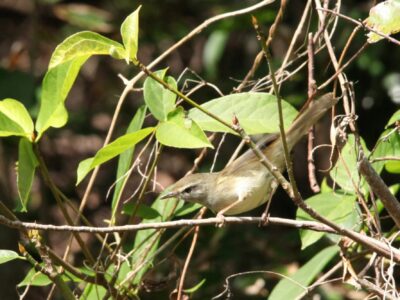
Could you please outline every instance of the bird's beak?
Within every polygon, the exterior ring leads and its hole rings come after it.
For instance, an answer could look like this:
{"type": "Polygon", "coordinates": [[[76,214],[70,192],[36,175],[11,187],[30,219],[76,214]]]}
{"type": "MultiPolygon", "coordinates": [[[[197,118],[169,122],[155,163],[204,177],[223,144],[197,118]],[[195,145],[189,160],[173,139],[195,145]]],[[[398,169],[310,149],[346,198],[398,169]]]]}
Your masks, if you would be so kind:
{"type": "Polygon", "coordinates": [[[179,196],[179,192],[173,191],[169,191],[171,192],[167,192],[166,194],[160,196],[159,199],[163,200],[171,198],[177,198],[179,196]]]}

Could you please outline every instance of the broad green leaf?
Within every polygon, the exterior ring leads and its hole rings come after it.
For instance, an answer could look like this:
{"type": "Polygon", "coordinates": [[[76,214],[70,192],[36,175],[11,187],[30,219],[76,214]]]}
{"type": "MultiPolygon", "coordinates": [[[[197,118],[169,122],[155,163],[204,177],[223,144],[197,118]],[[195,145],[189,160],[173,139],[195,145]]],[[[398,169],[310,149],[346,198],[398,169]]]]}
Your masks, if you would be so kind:
{"type": "Polygon", "coordinates": [[[104,299],[107,293],[107,291],[103,286],[91,284],[87,284],[82,294],[79,299],[84,300],[91,300],[104,299]]]}
{"type": "MultiPolygon", "coordinates": [[[[48,277],[48,276],[40,272],[38,272],[33,268],[32,268],[25,277],[25,278],[16,286],[21,287],[29,285],[34,286],[46,286],[52,284],[52,282],[48,277]]],[[[78,283],[83,281],[82,280],[71,273],[67,271],[66,270],[64,274],[59,274],[61,280],[65,282],[70,282],[71,280],[78,283]]]]}
{"type": "Polygon", "coordinates": [[[395,122],[400,121],[400,110],[397,110],[392,116],[389,120],[386,126],[386,128],[390,126],[395,123],[395,122]]]}
{"type": "Polygon", "coordinates": [[[33,122],[29,114],[24,105],[20,102],[14,99],[6,98],[0,102],[0,136],[22,136],[32,140],[33,132],[34,128],[33,126],[33,122]]]}
{"type": "MultiPolygon", "coordinates": [[[[318,194],[306,200],[306,203],[321,215],[333,222],[346,228],[354,230],[356,226],[359,226],[360,222],[360,218],[358,210],[358,206],[354,195],[343,195],[333,192],[325,193],[318,194]]],[[[325,233],[308,230],[301,230],[300,235],[302,243],[302,250],[316,242],[325,235],[325,233]]],[[[315,221],[309,215],[302,210],[298,208],[296,219],[304,221],[315,221]]],[[[328,235],[335,238],[336,240],[336,235],[328,235]]]]}
{"type": "Polygon", "coordinates": [[[155,209],[154,209],[143,204],[139,204],[138,208],[136,209],[136,204],[131,202],[124,205],[123,208],[122,212],[127,215],[132,215],[134,211],[135,208],[136,210],[136,214],[137,216],[142,218],[143,219],[154,219],[161,216],[160,215],[155,209]]]}
{"type": "Polygon", "coordinates": [[[17,253],[14,251],[1,249],[0,252],[0,264],[3,264],[9,261],[11,261],[17,259],[25,260],[25,258],[21,256],[17,253]]]}
{"type": "Polygon", "coordinates": [[[322,250],[317,254],[303,266],[294,274],[288,277],[291,279],[284,278],[274,288],[271,293],[268,299],[270,300],[293,299],[297,299],[304,292],[305,292],[308,286],[340,250],[337,246],[332,246],[322,250]]]}
{"type": "MultiPolygon", "coordinates": [[[[234,94],[214,99],[201,105],[206,110],[221,118],[225,121],[231,123],[234,116],[238,118],[240,124],[247,134],[258,134],[270,132],[275,132],[279,131],[279,119],[276,98],[275,96],[267,93],[257,93],[244,93],[234,94]]],[[[228,132],[233,133],[230,129],[194,107],[189,112],[189,117],[195,121],[204,131],[221,132],[228,132]]],[[[283,100],[282,104],[284,120],[284,124],[286,128],[293,121],[298,112],[287,102],[283,100]]]]}
{"type": "MultiPolygon", "coordinates": [[[[153,79],[149,77],[144,81],[143,90],[144,100],[148,107],[150,111],[157,120],[162,121],[166,121],[169,113],[175,109],[176,95],[172,92],[166,89],[160,84],[153,79]]],[[[155,75],[163,80],[175,89],[177,89],[177,84],[174,78],[166,75],[167,69],[154,72],[155,75]]]]}
{"type": "Polygon", "coordinates": [[[99,165],[117,156],[125,151],[130,148],[134,146],[154,131],[154,127],[149,127],[144,129],[128,134],[122,136],[118,138],[98,151],[94,157],[85,160],[80,163],[78,167],[77,174],[77,184],[79,184],[88,173],[93,169],[99,165]]]}
{"type": "Polygon", "coordinates": [[[35,170],[38,165],[38,161],[33,151],[33,146],[31,142],[24,138],[21,138],[19,144],[19,153],[17,169],[17,180],[18,192],[21,202],[19,206],[20,207],[19,211],[26,212],[26,208],[35,174],[35,170]]]}
{"type": "Polygon", "coordinates": [[[33,268],[32,267],[25,277],[17,286],[19,287],[28,286],[26,285],[35,286],[46,286],[51,284],[52,282],[47,276],[40,272],[38,272],[33,268]]]}
{"type": "Polygon", "coordinates": [[[87,59],[89,57],[93,55],[112,55],[114,58],[121,59],[125,58],[125,51],[122,45],[97,33],[88,31],[83,31],[72,35],[67,38],[60,44],[55,49],[50,60],[49,66],[49,70],[67,62],[83,58],[87,59]]]}
{"type": "MultiPolygon", "coordinates": [[[[339,184],[341,188],[347,192],[355,194],[355,186],[361,188],[365,188],[366,184],[364,178],[360,177],[357,166],[357,155],[354,135],[350,134],[346,144],[342,150],[335,167],[330,171],[330,175],[336,184],[339,184]]],[[[364,150],[366,156],[368,156],[369,152],[364,142],[361,138],[361,144],[364,150]]]]}
{"type": "MultiPolygon", "coordinates": [[[[119,157],[116,178],[117,181],[115,185],[113,197],[112,202],[112,216],[115,216],[115,211],[118,205],[122,192],[122,190],[126,182],[126,178],[121,178],[127,173],[129,169],[131,164],[135,146],[134,146],[123,152],[119,157]]],[[[145,105],[142,105],[137,111],[135,115],[130,123],[126,132],[128,134],[139,130],[142,128],[147,109],[145,105]]]]}
{"type": "Polygon", "coordinates": [[[60,64],[55,67],[48,70],[44,78],[42,85],[42,90],[39,114],[36,123],[36,129],[38,133],[38,138],[40,138],[44,131],[50,127],[54,127],[58,128],[65,125],[68,116],[64,106],[64,102],[71,88],[82,65],[89,58],[89,54],[60,64]]]}
{"type": "MultiPolygon", "coordinates": [[[[394,34],[400,31],[400,17],[399,19],[400,11],[400,1],[396,0],[388,0],[383,2],[382,2],[371,8],[369,16],[366,20],[366,24],[381,33],[388,35],[394,34]]],[[[383,37],[371,31],[368,35],[368,43],[374,43],[384,38],[383,37]]]]}
{"type": "Polygon", "coordinates": [[[208,147],[213,148],[212,144],[208,140],[205,134],[201,128],[192,120],[188,118],[185,118],[184,112],[182,107],[178,107],[176,110],[170,113],[166,122],[161,122],[157,128],[156,135],[157,140],[162,144],[167,146],[179,148],[199,148],[208,147]]]}
{"type": "Polygon", "coordinates": [[[136,10],[125,19],[121,26],[121,34],[126,53],[125,59],[128,64],[130,60],[135,63],[137,60],[138,43],[139,21],[139,13],[141,6],[139,6],[136,10]]]}
{"type": "MultiPolygon", "coordinates": [[[[379,143],[372,156],[372,159],[377,158],[383,158],[387,157],[391,158],[392,157],[400,159],[400,133],[396,130],[391,129],[387,129],[381,135],[379,143]]],[[[400,173],[400,160],[393,160],[389,159],[382,161],[377,161],[372,164],[375,169],[380,169],[384,166],[387,171],[391,173],[396,173],[396,174],[400,173]]]]}

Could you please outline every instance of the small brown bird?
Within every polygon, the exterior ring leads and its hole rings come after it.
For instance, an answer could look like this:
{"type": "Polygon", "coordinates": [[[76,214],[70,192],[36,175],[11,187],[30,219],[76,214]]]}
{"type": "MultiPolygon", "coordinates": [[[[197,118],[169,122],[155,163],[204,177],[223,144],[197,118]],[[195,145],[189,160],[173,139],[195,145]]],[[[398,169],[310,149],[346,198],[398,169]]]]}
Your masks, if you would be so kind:
{"type": "MultiPolygon", "coordinates": [[[[268,170],[259,160],[252,150],[250,149],[227,166],[221,172],[191,174],[184,177],[174,184],[170,192],[162,196],[162,199],[176,197],[188,202],[193,202],[198,203],[210,209],[220,217],[224,215],[234,215],[249,211],[267,202],[271,197],[277,185],[274,177],[268,170]]],[[[301,113],[286,132],[286,137],[288,148],[290,151],[298,141],[308,132],[309,128],[319,120],[325,113],[329,109],[338,102],[331,92],[322,96],[301,113]]],[[[266,144],[265,141],[259,146],[263,153],[268,159],[275,166],[282,172],[286,169],[282,142],[278,135],[273,141],[266,144]]]]}

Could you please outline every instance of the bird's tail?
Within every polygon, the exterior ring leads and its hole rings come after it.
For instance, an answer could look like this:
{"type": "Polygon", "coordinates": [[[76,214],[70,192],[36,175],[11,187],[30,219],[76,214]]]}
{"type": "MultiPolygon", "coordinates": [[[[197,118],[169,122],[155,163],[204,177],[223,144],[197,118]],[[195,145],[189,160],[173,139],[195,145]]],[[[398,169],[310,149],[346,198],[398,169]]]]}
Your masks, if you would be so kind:
{"type": "Polygon", "coordinates": [[[322,96],[316,100],[311,102],[309,107],[304,110],[292,124],[286,133],[286,140],[288,144],[288,150],[292,149],[295,144],[308,132],[309,128],[313,125],[332,107],[338,102],[338,98],[334,98],[333,93],[327,93],[322,96]]]}

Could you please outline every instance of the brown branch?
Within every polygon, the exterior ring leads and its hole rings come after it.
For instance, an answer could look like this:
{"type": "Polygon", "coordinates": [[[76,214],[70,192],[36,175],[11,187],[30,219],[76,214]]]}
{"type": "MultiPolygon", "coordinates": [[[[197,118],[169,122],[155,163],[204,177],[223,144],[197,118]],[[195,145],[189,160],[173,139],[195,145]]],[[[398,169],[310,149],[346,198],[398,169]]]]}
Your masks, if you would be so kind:
{"type": "MultiPolygon", "coordinates": [[[[58,231],[81,232],[96,233],[103,234],[116,232],[135,231],[147,229],[176,228],[186,226],[206,226],[210,225],[214,226],[220,224],[221,220],[217,217],[197,220],[183,220],[160,222],[138,224],[121,226],[101,227],[74,226],[64,225],[59,226],[48,224],[42,224],[9,220],[0,214],[0,224],[13,228],[21,230],[32,229],[50,231],[58,231]]],[[[333,226],[323,224],[319,222],[311,221],[302,221],[273,217],[269,217],[267,224],[285,226],[300,229],[306,229],[321,232],[332,233],[340,235],[345,235],[385,257],[389,259],[393,259],[395,262],[400,263],[400,250],[392,247],[385,243],[360,233],[346,229],[341,228],[335,224],[338,230],[332,228],[333,226]]],[[[257,224],[264,223],[265,219],[261,217],[225,217],[223,221],[227,224],[257,224]]]]}
{"type": "Polygon", "coordinates": [[[395,222],[398,228],[400,228],[400,204],[396,197],[391,193],[389,189],[380,176],[376,172],[366,158],[362,152],[361,154],[362,156],[358,164],[359,171],[364,177],[374,193],[380,198],[384,206],[392,218],[395,222]]]}
{"type": "MultiPolygon", "coordinates": [[[[320,193],[320,188],[317,181],[316,176],[316,170],[313,156],[314,140],[315,139],[314,132],[314,126],[308,131],[308,149],[307,153],[308,153],[307,157],[308,165],[308,176],[311,190],[315,193],[320,193]]],[[[316,93],[316,81],[314,77],[314,51],[313,34],[309,32],[308,41],[308,45],[307,49],[308,55],[308,98],[307,102],[313,101],[313,99],[316,93]]]]}

